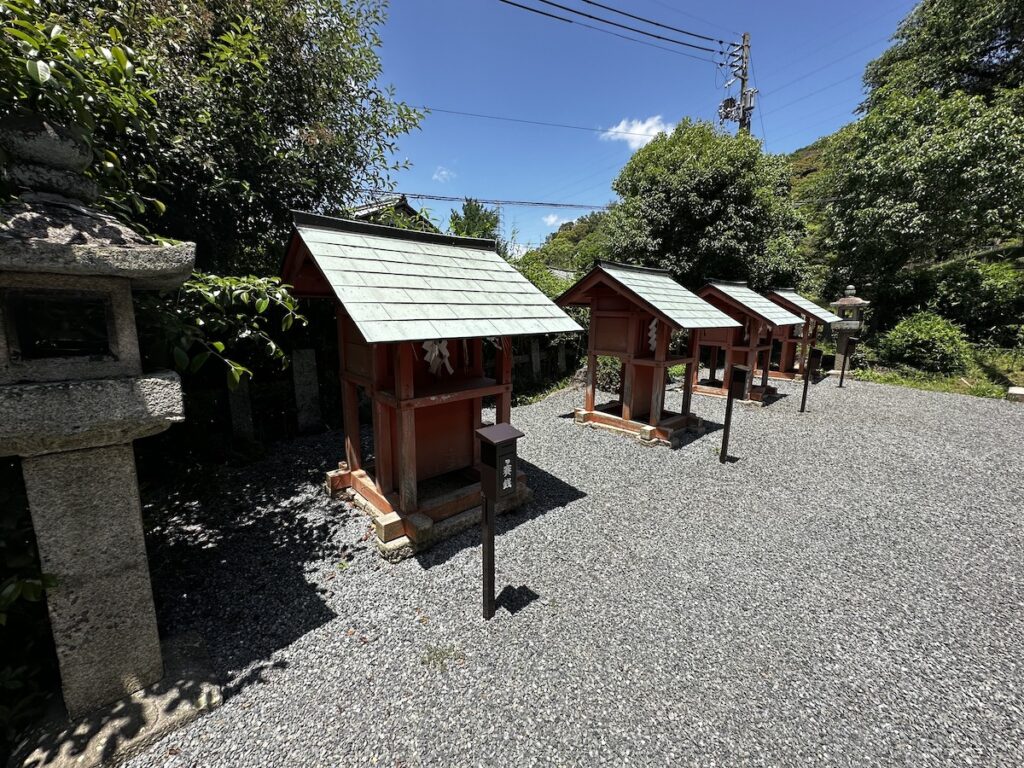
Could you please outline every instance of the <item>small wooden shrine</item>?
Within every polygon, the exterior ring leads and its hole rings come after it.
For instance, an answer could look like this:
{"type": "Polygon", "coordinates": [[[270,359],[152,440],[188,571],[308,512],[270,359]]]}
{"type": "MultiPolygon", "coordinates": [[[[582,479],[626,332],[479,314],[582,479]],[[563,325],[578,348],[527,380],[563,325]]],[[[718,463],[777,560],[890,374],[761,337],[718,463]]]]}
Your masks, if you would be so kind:
{"type": "Polygon", "coordinates": [[[786,310],[802,319],[802,325],[780,325],[775,328],[773,338],[779,349],[778,368],[769,368],[768,378],[785,379],[801,378],[804,374],[809,352],[815,348],[822,328],[836,322],[841,321],[839,317],[799,294],[793,288],[776,288],[768,291],[766,295],[771,300],[786,310]]]}
{"type": "Polygon", "coordinates": [[[699,357],[702,348],[707,347],[710,353],[708,380],[698,381],[698,366],[693,366],[691,375],[694,390],[704,394],[727,396],[732,365],[745,365],[752,373],[758,366],[758,360],[763,361],[760,383],[754,385],[752,374],[745,388],[744,400],[763,401],[765,397],[777,394],[776,390],[768,384],[772,339],[776,329],[783,326],[802,325],[803,321],[774,302],[750,289],[745,282],[713,280],[699,290],[697,295],[735,320],[739,327],[700,330],[697,335],[695,354],[699,357]],[[718,372],[720,363],[724,374],[719,379],[718,372]]]}
{"type": "MultiPolygon", "coordinates": [[[[346,460],[327,476],[331,492],[346,492],[373,518],[379,546],[385,556],[402,556],[472,523],[480,513],[480,446],[473,432],[482,425],[483,399],[494,397],[497,423],[509,423],[511,403],[512,336],[582,330],[495,251],[494,241],[426,233],[295,212],[293,230],[282,275],[300,297],[333,299],[336,303],[346,460]],[[361,434],[360,399],[370,407],[373,436],[361,434]]],[[[520,472],[515,495],[498,511],[520,505],[530,494],[520,472]]]]}
{"type": "Polygon", "coordinates": [[[665,386],[668,367],[685,364],[688,374],[695,364],[694,349],[695,332],[701,329],[732,329],[739,324],[677,283],[666,271],[600,261],[590,272],[555,301],[560,306],[587,306],[590,310],[586,384],[584,408],[575,411],[575,421],[639,436],[643,440],[678,446],[684,429],[701,429],[701,421],[690,412],[691,378],[687,374],[680,414],[665,409],[665,386]],[[596,373],[598,356],[614,356],[621,364],[621,383],[617,401],[596,405],[596,373]],[[690,331],[683,354],[671,354],[670,349],[673,332],[690,331]]]}

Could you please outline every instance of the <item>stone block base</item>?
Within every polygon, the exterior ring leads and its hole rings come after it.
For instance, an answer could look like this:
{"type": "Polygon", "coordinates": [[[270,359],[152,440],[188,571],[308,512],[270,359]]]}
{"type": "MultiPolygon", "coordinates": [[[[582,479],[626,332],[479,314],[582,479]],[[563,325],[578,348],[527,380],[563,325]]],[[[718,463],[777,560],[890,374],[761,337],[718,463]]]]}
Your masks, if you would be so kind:
{"type": "Polygon", "coordinates": [[[47,591],[47,604],[59,663],[64,702],[71,717],[81,716],[157,681],[164,675],[144,537],[133,452],[130,443],[24,458],[22,469],[43,572],[55,576],[56,585],[47,591]]]}

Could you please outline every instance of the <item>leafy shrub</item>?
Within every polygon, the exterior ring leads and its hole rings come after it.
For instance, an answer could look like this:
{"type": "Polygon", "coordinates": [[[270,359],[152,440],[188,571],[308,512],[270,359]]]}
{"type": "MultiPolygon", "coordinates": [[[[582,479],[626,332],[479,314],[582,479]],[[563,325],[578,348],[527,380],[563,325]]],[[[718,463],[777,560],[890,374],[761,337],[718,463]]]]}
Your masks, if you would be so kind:
{"type": "Polygon", "coordinates": [[[153,58],[132,49],[125,41],[118,15],[109,13],[95,18],[76,18],[73,24],[64,16],[49,13],[44,4],[29,0],[1,0],[0,23],[5,27],[0,50],[0,116],[35,114],[72,130],[92,148],[94,159],[87,173],[98,182],[106,207],[130,216],[152,210],[163,212],[163,203],[141,193],[142,189],[155,189],[155,172],[139,148],[157,136],[155,92],[148,69],[153,58]]]}
{"type": "Polygon", "coordinates": [[[596,378],[597,388],[602,391],[612,393],[618,392],[621,385],[621,363],[618,359],[608,356],[597,356],[597,369],[596,378]]]}
{"type": "Polygon", "coordinates": [[[920,312],[901,321],[882,337],[879,348],[883,361],[892,364],[903,363],[925,371],[953,373],[966,370],[972,361],[971,349],[962,331],[958,326],[931,312],[920,312]]]}

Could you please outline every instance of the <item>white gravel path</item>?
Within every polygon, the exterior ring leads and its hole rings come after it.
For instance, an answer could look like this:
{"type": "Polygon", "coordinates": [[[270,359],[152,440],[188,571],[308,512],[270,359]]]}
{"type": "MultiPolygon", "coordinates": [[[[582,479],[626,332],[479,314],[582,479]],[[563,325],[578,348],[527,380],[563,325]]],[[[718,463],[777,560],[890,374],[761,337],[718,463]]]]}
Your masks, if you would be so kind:
{"type": "MultiPolygon", "coordinates": [[[[807,414],[799,414],[799,384],[783,384],[786,397],[766,408],[736,407],[730,464],[718,464],[719,430],[672,451],[577,425],[567,416],[583,396],[573,389],[513,412],[513,423],[528,434],[520,448],[537,498],[531,507],[499,520],[497,584],[516,590],[490,623],[480,619],[479,538],[474,530],[398,566],[385,563],[366,545],[366,519],[324,499],[318,486],[324,468],[337,457],[337,434],[279,445],[271,458],[253,467],[218,471],[212,489],[149,493],[145,511],[158,525],[150,539],[163,633],[201,632],[227,688],[225,705],[130,760],[131,766],[393,766],[658,765],[1021,766],[1024,753],[1024,406],[854,382],[838,391],[834,378],[812,387],[807,414]]],[[[722,401],[696,395],[694,409],[711,421],[721,420],[722,401]]]]}

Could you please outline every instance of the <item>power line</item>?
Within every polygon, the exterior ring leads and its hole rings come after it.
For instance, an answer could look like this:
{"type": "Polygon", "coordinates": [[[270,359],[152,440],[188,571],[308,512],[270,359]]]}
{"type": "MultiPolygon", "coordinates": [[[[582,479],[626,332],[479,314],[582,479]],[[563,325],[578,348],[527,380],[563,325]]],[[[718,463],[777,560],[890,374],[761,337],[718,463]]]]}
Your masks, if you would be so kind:
{"type": "Polygon", "coordinates": [[[875,40],[840,57],[818,66],[814,70],[787,82],[766,92],[768,94],[775,94],[782,90],[806,79],[814,76],[833,65],[849,58],[857,54],[889,39],[889,36],[875,40]]]}
{"type": "Polygon", "coordinates": [[[525,124],[598,133],[604,135],[618,135],[650,138],[650,134],[646,133],[617,130],[613,129],[597,128],[527,119],[454,110],[425,106],[422,108],[432,112],[477,118],[525,124]]]}
{"type": "Polygon", "coordinates": [[[539,207],[544,208],[587,210],[605,210],[610,206],[606,205],[583,204],[517,200],[493,199],[478,198],[470,195],[464,196],[451,196],[387,190],[378,188],[363,188],[361,191],[370,195],[402,195],[408,198],[433,200],[447,202],[462,202],[468,199],[473,199],[482,204],[497,206],[539,207]]]}
{"type": "Polygon", "coordinates": [[[672,26],[608,6],[593,0],[581,0],[582,2],[650,25],[711,42],[717,43],[723,46],[727,44],[726,41],[672,26]]]}
{"type": "Polygon", "coordinates": [[[772,114],[802,101],[824,91],[828,90],[836,85],[846,82],[852,79],[861,77],[861,73],[855,73],[817,89],[787,103],[765,113],[766,116],[772,114]]]}
{"type": "MultiPolygon", "coordinates": [[[[757,111],[762,131],[762,140],[767,144],[767,138],[764,120],[763,110],[758,109],[757,111]]],[[[750,63],[751,74],[755,92],[759,91],[757,84],[756,74],[754,71],[751,56],[750,63]]]]}
{"type": "Polygon", "coordinates": [[[727,28],[722,25],[677,8],[661,0],[651,0],[651,2],[679,15],[687,17],[708,25],[725,31],[732,35],[740,35],[741,32],[727,28]]]}
{"type": "Polygon", "coordinates": [[[500,2],[546,17],[632,42],[699,61],[713,64],[717,66],[719,63],[711,59],[695,55],[676,49],[670,48],[634,38],[614,31],[602,28],[523,5],[512,0],[499,0],[500,2]]]}
{"type": "MultiPolygon", "coordinates": [[[[681,46],[714,54],[721,54],[720,50],[671,38],[597,16],[563,5],[552,0],[534,0],[545,5],[601,23],[648,37],[681,46]]],[[[512,0],[498,0],[500,2],[543,15],[572,23],[572,19],[566,19],[538,9],[523,5],[512,0]]]]}

